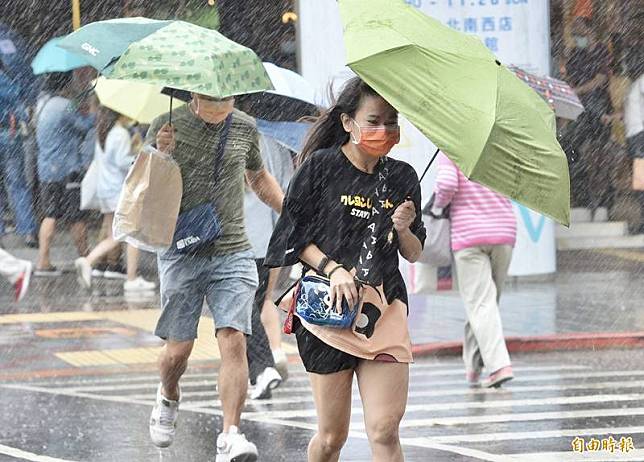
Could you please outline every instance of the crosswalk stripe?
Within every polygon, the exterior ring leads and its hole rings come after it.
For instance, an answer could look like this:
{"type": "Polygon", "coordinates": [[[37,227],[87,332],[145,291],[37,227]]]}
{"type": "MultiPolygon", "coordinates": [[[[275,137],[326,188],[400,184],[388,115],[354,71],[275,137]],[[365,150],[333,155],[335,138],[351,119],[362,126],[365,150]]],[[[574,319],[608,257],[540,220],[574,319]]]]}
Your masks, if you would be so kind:
{"type": "MultiPolygon", "coordinates": [[[[569,397],[517,400],[505,400],[485,402],[452,402],[436,404],[412,404],[406,406],[406,415],[418,412],[424,412],[475,409],[489,409],[515,407],[523,407],[582,404],[613,402],[639,401],[644,399],[644,394],[634,394],[614,395],[595,395],[579,397],[569,397]]],[[[289,418],[314,417],[317,415],[314,408],[305,409],[274,411],[261,411],[256,413],[267,417],[284,419],[289,418]]],[[[351,408],[351,415],[363,415],[363,409],[362,406],[351,408]]],[[[199,407],[196,402],[187,404],[194,408],[199,407]]],[[[213,401],[205,401],[206,405],[216,403],[213,401]]],[[[246,413],[247,416],[253,416],[254,413],[246,413]]],[[[459,416],[464,419],[469,416],[459,416]]]]}
{"type": "Polygon", "coordinates": [[[422,427],[440,425],[450,426],[500,422],[551,420],[573,419],[580,418],[637,416],[644,415],[644,407],[627,409],[622,408],[585,410],[546,412],[516,413],[508,414],[499,414],[480,416],[465,416],[447,417],[424,419],[408,419],[403,421],[400,427],[422,427]]]}
{"type": "MultiPolygon", "coordinates": [[[[556,374],[532,375],[521,376],[517,377],[513,383],[520,383],[536,381],[544,381],[574,379],[616,377],[631,377],[644,376],[644,371],[640,370],[632,371],[614,371],[592,372],[579,372],[556,374]]],[[[156,384],[150,384],[145,383],[141,384],[109,385],[104,385],[85,387],[83,386],[71,388],[76,391],[93,392],[99,391],[120,390],[145,389],[152,386],[156,387],[156,384]]],[[[411,382],[410,389],[424,387],[447,386],[462,385],[464,380],[455,380],[435,381],[428,383],[417,384],[411,382]]],[[[183,380],[181,383],[182,388],[186,388],[204,386],[215,386],[216,380],[207,380],[197,381],[183,380]]],[[[309,390],[308,386],[303,389],[309,390]]]]}
{"type": "MultiPolygon", "coordinates": [[[[552,385],[523,386],[514,384],[506,389],[472,389],[464,387],[458,389],[422,391],[409,391],[409,398],[443,397],[464,395],[469,396],[482,394],[487,395],[502,395],[507,392],[511,392],[513,396],[522,393],[531,393],[543,391],[566,391],[601,390],[606,389],[610,390],[640,388],[644,390],[644,381],[637,381],[621,383],[611,381],[607,382],[598,382],[586,384],[552,385]]],[[[181,393],[184,398],[207,397],[215,398],[219,395],[214,389],[204,391],[185,391],[181,393]]],[[[294,402],[293,396],[281,398],[273,398],[255,402],[262,405],[289,404],[294,402]]],[[[289,387],[289,381],[272,393],[292,393],[310,391],[309,386],[305,389],[300,388],[294,391],[294,388],[289,387]]],[[[311,394],[297,397],[297,402],[314,402],[311,394]]],[[[147,393],[143,394],[127,395],[133,399],[145,399],[151,395],[147,393]]],[[[353,398],[359,401],[359,395],[353,398]]]]}
{"type": "Polygon", "coordinates": [[[507,441],[514,440],[538,439],[553,438],[593,436],[598,435],[628,435],[644,433],[644,426],[634,426],[632,427],[611,427],[589,428],[581,428],[566,430],[536,431],[526,432],[507,432],[491,433],[459,434],[446,436],[432,437],[423,437],[433,442],[448,444],[461,443],[465,442],[470,443],[507,441]]]}
{"type": "MultiPolygon", "coordinates": [[[[152,381],[158,380],[158,373],[153,374],[110,377],[112,376],[97,378],[86,378],[74,380],[67,380],[29,381],[28,384],[35,386],[81,386],[94,384],[125,383],[152,381]]],[[[451,364],[447,365],[419,364],[414,364],[409,367],[412,374],[420,371],[429,369],[428,376],[457,375],[461,375],[465,373],[463,367],[455,367],[451,364]]],[[[590,368],[586,366],[574,365],[553,365],[549,366],[513,366],[514,372],[528,372],[567,370],[584,370],[590,368]]],[[[188,373],[183,376],[181,380],[187,380],[199,378],[216,378],[218,374],[214,368],[212,372],[204,373],[188,373]]],[[[289,377],[298,377],[307,375],[306,371],[300,366],[294,365],[289,365],[289,377]]]]}
{"type": "Polygon", "coordinates": [[[0,453],[11,457],[23,460],[34,462],[74,462],[67,459],[63,459],[41,455],[36,454],[19,449],[4,445],[0,444],[0,453]]]}
{"type": "MultiPolygon", "coordinates": [[[[644,433],[644,427],[628,427],[560,430],[539,432],[500,433],[414,438],[401,439],[403,445],[436,449],[491,462],[599,460],[643,460],[641,450],[628,454],[612,454],[610,458],[571,459],[572,452],[550,452],[507,455],[497,455],[474,449],[451,445],[460,442],[478,442],[514,440],[607,434],[629,434],[644,433]]],[[[618,388],[631,389],[644,386],[644,381],[625,382],[613,381],[567,384],[520,385],[520,383],[501,390],[471,390],[464,387],[462,380],[431,382],[427,384],[413,384],[410,397],[455,396],[470,394],[490,394],[503,398],[505,393],[509,394],[548,391],[618,388]],[[457,390],[426,390],[437,384],[457,384],[463,388],[457,390]]],[[[401,426],[406,428],[421,427],[436,425],[462,425],[497,422],[550,420],[582,418],[644,415],[644,408],[616,409],[605,409],[570,411],[517,413],[476,416],[461,416],[430,419],[405,419],[401,426]]],[[[432,411],[449,409],[488,408],[511,406],[565,405],[595,402],[638,400],[644,399],[644,393],[609,393],[569,397],[532,398],[526,399],[499,399],[494,401],[423,404],[410,404],[408,412],[432,411]]],[[[154,394],[138,395],[105,395],[88,391],[100,387],[77,387],[41,388],[28,384],[4,384],[0,387],[64,395],[73,397],[152,406],[154,394]]],[[[315,423],[287,419],[290,412],[297,413],[294,417],[316,416],[313,408],[302,411],[260,411],[245,412],[243,418],[251,421],[302,428],[315,429],[315,423]]],[[[608,371],[600,373],[537,375],[530,378],[520,377],[519,382],[571,379],[589,377],[612,377],[637,376],[639,371],[608,371]]],[[[221,410],[213,407],[214,400],[200,402],[187,400],[181,408],[187,411],[221,416],[221,410]]],[[[306,400],[289,398],[290,389],[287,385],[275,391],[279,396],[273,400],[257,402],[258,405],[269,404],[278,400],[300,403],[306,400]]],[[[352,422],[350,435],[364,438],[364,423],[352,422]]],[[[215,385],[213,380],[193,380],[190,386],[195,387],[215,385]]],[[[309,393],[305,397],[310,397],[310,387],[293,387],[309,393]]],[[[145,388],[147,384],[125,384],[137,386],[133,390],[145,388]]],[[[109,386],[97,391],[106,391],[115,389],[109,386]]],[[[354,413],[362,412],[362,408],[355,408],[354,413]]],[[[156,388],[156,380],[150,385],[156,388]]],[[[188,391],[184,393],[204,393],[188,391]]],[[[594,453],[585,452],[584,456],[594,453]]]]}

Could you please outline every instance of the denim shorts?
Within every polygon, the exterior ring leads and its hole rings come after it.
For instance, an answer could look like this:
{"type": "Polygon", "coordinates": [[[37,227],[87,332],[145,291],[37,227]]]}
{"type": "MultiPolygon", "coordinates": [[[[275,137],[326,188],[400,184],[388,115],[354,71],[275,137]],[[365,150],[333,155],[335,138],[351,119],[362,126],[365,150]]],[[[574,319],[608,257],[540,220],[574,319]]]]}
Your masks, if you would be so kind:
{"type": "Polygon", "coordinates": [[[251,335],[251,319],[253,302],[258,283],[258,277],[253,250],[249,250],[236,253],[208,257],[161,254],[158,258],[162,313],[155,330],[155,335],[165,340],[182,341],[197,339],[197,329],[203,306],[204,299],[211,311],[216,329],[229,328],[251,335]]]}

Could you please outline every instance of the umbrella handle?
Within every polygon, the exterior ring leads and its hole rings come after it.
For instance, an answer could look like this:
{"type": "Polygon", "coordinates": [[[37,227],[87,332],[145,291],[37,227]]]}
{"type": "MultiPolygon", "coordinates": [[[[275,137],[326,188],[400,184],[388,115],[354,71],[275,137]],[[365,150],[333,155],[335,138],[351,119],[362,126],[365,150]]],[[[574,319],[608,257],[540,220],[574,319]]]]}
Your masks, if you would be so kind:
{"type": "Polygon", "coordinates": [[[172,126],[172,115],[173,101],[174,91],[172,88],[170,96],[170,101],[169,120],[169,125],[172,126]]]}
{"type": "MultiPolygon", "coordinates": [[[[412,200],[412,195],[416,188],[420,187],[421,183],[440,151],[438,147],[435,152],[420,178],[418,182],[414,186],[412,190],[405,196],[405,201],[412,200]]],[[[387,240],[390,245],[393,242],[394,234],[394,229],[393,224],[387,236],[387,240]]]]}

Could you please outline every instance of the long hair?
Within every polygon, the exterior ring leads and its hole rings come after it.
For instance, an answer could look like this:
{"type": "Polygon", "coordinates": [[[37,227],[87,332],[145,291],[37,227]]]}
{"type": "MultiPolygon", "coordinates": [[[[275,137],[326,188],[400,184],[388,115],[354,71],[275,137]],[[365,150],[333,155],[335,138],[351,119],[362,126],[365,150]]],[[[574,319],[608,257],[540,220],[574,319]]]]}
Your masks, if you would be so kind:
{"type": "Polygon", "coordinates": [[[363,98],[367,96],[378,96],[378,94],[359,77],[354,77],[347,82],[334,104],[325,112],[320,116],[311,128],[307,135],[303,149],[296,164],[300,165],[315,151],[345,144],[349,139],[349,134],[345,131],[342,123],[341,116],[344,112],[353,118],[357,110],[360,105],[363,98]]]}
{"type": "Polygon", "coordinates": [[[96,136],[101,148],[105,149],[105,143],[109,132],[114,126],[118,120],[120,116],[120,114],[104,106],[100,106],[98,112],[96,122],[96,136]]]}

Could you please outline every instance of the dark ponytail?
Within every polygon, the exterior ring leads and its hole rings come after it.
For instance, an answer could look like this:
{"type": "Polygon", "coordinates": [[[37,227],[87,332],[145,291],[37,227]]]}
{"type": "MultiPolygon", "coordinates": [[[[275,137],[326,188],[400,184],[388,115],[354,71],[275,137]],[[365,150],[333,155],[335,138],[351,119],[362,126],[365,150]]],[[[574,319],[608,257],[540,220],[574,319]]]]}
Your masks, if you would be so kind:
{"type": "Polygon", "coordinates": [[[367,96],[379,96],[376,92],[358,77],[354,77],[347,82],[334,104],[325,112],[320,116],[309,131],[306,138],[304,146],[296,164],[300,165],[315,151],[345,144],[349,139],[349,134],[344,129],[341,118],[341,114],[345,113],[353,118],[363,98],[367,96]]]}
{"type": "Polygon", "coordinates": [[[97,139],[102,149],[104,149],[107,136],[109,132],[114,126],[118,120],[120,116],[120,114],[104,106],[100,106],[98,111],[96,123],[96,133],[97,139]]]}

